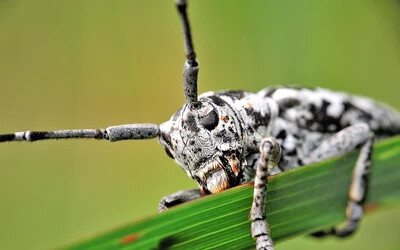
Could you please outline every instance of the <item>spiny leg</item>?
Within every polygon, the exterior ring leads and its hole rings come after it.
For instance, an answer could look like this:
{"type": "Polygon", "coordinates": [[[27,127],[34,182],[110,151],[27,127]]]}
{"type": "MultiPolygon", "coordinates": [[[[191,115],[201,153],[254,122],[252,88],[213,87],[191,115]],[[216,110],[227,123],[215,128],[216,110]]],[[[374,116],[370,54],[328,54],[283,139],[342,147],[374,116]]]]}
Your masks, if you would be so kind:
{"type": "Polygon", "coordinates": [[[374,137],[372,132],[367,124],[360,123],[353,125],[342,130],[325,141],[316,149],[312,152],[304,163],[309,164],[317,162],[329,158],[342,155],[350,152],[357,148],[357,146],[362,145],[359,156],[354,169],[351,186],[349,191],[348,206],[347,204],[346,215],[347,218],[342,227],[335,227],[331,229],[314,233],[312,236],[319,237],[332,234],[341,237],[350,236],[357,228],[359,222],[363,214],[362,206],[365,201],[371,164],[371,156],[374,137]]]}
{"type": "Polygon", "coordinates": [[[250,212],[249,219],[252,221],[251,228],[252,237],[257,239],[256,245],[256,249],[265,249],[272,250],[274,249],[273,242],[270,236],[270,231],[269,226],[266,220],[265,212],[266,194],[267,193],[268,173],[275,167],[276,167],[280,159],[281,153],[281,148],[275,138],[269,137],[262,140],[260,144],[260,157],[256,172],[256,175],[254,185],[254,193],[251,211],[250,212]]]}
{"type": "Polygon", "coordinates": [[[45,131],[34,131],[18,132],[6,134],[0,134],[0,142],[13,141],[29,141],[31,142],[40,140],[67,139],[105,139],[111,141],[127,140],[142,139],[148,139],[152,138],[157,137],[160,133],[158,125],[154,124],[125,124],[127,125],[112,126],[105,129],[87,129],[67,130],[45,131]]]}
{"type": "Polygon", "coordinates": [[[158,211],[161,212],[166,210],[169,208],[179,204],[185,203],[185,202],[197,199],[203,196],[203,195],[200,190],[201,189],[190,189],[188,190],[183,190],[163,197],[160,202],[158,207],[158,211]]]}

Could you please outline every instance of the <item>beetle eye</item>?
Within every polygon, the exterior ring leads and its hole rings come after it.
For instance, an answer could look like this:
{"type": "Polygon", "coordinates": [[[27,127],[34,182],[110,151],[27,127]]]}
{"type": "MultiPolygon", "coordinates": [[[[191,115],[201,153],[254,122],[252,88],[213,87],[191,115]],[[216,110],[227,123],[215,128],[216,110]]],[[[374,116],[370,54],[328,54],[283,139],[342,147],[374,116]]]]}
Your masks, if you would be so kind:
{"type": "Polygon", "coordinates": [[[170,158],[174,159],[174,158],[170,151],[167,147],[165,147],[165,151],[166,153],[170,158]]]}
{"type": "Polygon", "coordinates": [[[217,113],[213,110],[210,112],[205,116],[201,118],[200,117],[200,122],[204,128],[211,131],[212,130],[218,125],[219,119],[217,113]]]}

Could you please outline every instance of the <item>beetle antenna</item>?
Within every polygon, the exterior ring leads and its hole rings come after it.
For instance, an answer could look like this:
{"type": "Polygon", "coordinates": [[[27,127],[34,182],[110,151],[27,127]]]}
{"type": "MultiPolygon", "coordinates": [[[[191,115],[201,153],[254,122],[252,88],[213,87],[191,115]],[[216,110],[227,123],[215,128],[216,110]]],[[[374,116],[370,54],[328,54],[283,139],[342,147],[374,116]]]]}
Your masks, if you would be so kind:
{"type": "Polygon", "coordinates": [[[105,129],[85,129],[67,130],[45,131],[34,131],[18,132],[7,134],[0,134],[0,142],[13,141],[36,141],[40,140],[77,139],[105,139],[111,141],[145,139],[150,139],[156,137],[160,135],[160,131],[158,125],[154,124],[128,124],[124,125],[112,126],[105,129]]]}
{"type": "Polygon", "coordinates": [[[194,106],[198,103],[197,96],[198,92],[197,87],[197,81],[199,69],[199,65],[196,59],[196,53],[195,53],[191,35],[190,25],[186,9],[187,9],[187,0],[175,0],[176,5],[180,16],[184,38],[184,47],[186,55],[186,60],[183,71],[183,76],[184,94],[188,105],[194,106]]]}

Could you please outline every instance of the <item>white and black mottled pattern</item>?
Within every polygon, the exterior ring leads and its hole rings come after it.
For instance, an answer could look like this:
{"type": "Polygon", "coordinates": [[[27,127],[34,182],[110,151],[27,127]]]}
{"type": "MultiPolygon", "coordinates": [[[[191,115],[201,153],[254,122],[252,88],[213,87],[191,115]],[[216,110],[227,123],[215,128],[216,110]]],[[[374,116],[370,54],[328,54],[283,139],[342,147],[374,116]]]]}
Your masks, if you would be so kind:
{"type": "Polygon", "coordinates": [[[386,105],[364,97],[353,96],[343,93],[317,88],[315,89],[277,86],[264,89],[257,93],[238,91],[207,92],[199,96],[199,107],[185,105],[168,121],[160,125],[160,142],[168,152],[190,177],[196,180],[201,188],[207,193],[214,193],[250,180],[254,177],[256,164],[259,157],[259,144],[262,138],[270,136],[276,138],[282,149],[282,157],[277,168],[273,170],[271,174],[277,173],[302,166],[305,157],[311,153],[321,142],[344,128],[359,123],[367,123],[377,138],[383,138],[400,133],[400,113],[386,105]]]}

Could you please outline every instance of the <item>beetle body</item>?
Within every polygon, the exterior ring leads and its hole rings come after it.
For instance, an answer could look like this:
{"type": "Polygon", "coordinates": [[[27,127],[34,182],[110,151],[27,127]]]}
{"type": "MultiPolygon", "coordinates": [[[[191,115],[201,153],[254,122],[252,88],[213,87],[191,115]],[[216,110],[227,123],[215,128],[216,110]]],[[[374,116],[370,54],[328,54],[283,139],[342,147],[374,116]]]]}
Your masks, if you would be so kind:
{"type": "Polygon", "coordinates": [[[256,93],[245,91],[232,91],[208,92],[199,96],[199,104],[195,108],[185,105],[172,116],[170,120],[160,125],[161,134],[160,141],[167,151],[191,178],[195,179],[204,193],[215,193],[236,185],[250,181],[254,176],[258,159],[260,155],[259,148],[261,139],[267,137],[275,137],[282,149],[282,155],[278,166],[269,174],[274,174],[303,166],[307,156],[319,146],[321,142],[345,128],[360,123],[367,123],[377,138],[383,138],[400,133],[400,113],[386,105],[365,97],[353,96],[343,93],[319,88],[315,89],[279,86],[266,88],[256,93]]]}

